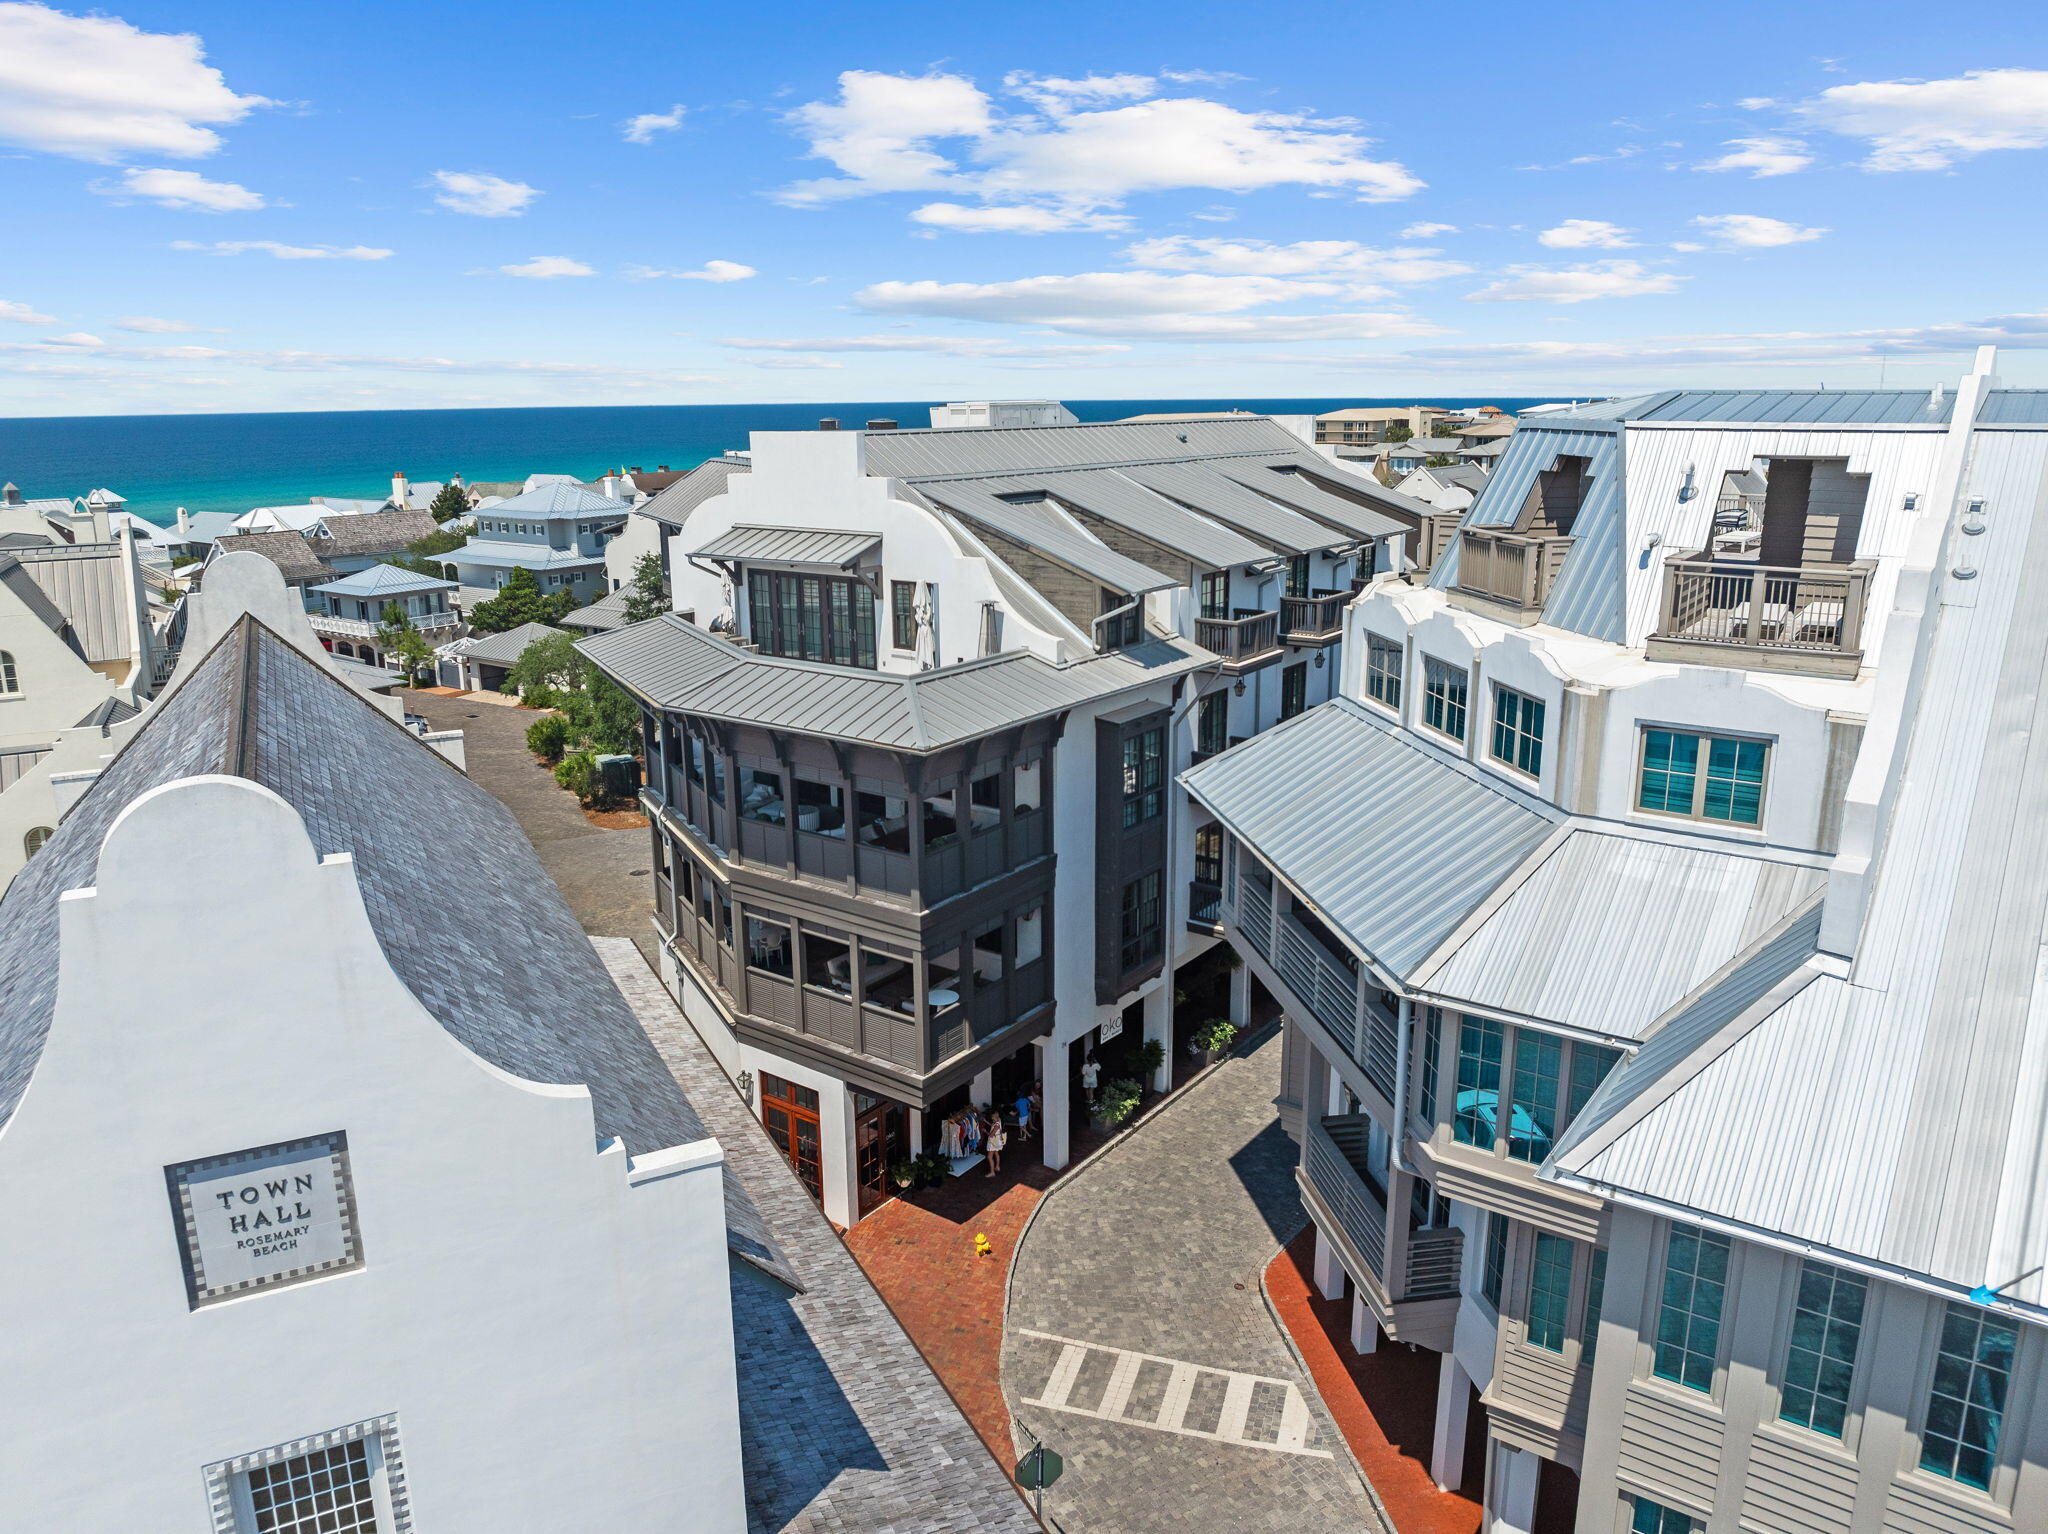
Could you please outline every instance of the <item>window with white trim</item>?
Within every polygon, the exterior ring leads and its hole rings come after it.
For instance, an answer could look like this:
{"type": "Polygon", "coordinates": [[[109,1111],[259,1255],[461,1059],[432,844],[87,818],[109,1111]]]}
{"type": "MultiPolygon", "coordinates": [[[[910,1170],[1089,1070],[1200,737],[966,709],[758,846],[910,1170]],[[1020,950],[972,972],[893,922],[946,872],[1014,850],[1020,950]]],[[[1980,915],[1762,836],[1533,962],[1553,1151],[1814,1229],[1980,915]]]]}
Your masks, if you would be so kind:
{"type": "Polygon", "coordinates": [[[1424,722],[1433,729],[1460,741],[1466,738],[1469,685],[1469,672],[1432,657],[1425,657],[1424,722]]]}
{"type": "Polygon", "coordinates": [[[1368,696],[1396,711],[1401,705],[1403,650],[1399,643],[1368,633],[1366,655],[1366,680],[1368,696]]]}
{"type": "Polygon", "coordinates": [[[1532,776],[1540,776],[1541,772],[1546,709],[1542,701],[1496,683],[1494,701],[1491,755],[1496,760],[1532,776]]]}
{"type": "Polygon", "coordinates": [[[1760,825],[1769,753],[1769,743],[1756,739],[1647,728],[1643,730],[1636,809],[1655,813],[1752,826],[1760,825]]]}
{"type": "Polygon", "coordinates": [[[216,1534],[409,1534],[412,1524],[394,1417],[383,1417],[209,1465],[204,1475],[216,1534]]]}
{"type": "Polygon", "coordinates": [[[11,652],[0,650],[0,695],[13,695],[20,692],[18,671],[15,659],[11,652]]]}

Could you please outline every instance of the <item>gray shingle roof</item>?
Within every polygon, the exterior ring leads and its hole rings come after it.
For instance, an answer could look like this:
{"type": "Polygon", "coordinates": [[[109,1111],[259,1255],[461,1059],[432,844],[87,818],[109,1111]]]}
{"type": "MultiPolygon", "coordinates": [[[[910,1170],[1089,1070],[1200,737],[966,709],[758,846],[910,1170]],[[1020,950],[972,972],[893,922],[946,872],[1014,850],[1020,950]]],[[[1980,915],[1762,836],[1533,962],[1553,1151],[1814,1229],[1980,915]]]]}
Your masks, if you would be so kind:
{"type": "Polygon", "coordinates": [[[842,568],[852,565],[881,545],[879,533],[741,524],[731,528],[702,547],[689,551],[699,558],[713,560],[761,561],[783,564],[804,564],[842,568]]]}
{"type": "Polygon", "coordinates": [[[310,540],[316,557],[329,558],[401,552],[408,544],[437,532],[441,526],[425,511],[395,510],[335,517],[325,520],[326,536],[310,540]]]}
{"type": "Polygon", "coordinates": [[[740,647],[671,613],[643,623],[582,639],[576,648],[622,685],[657,706],[714,718],[916,752],[927,752],[1191,670],[1214,660],[1209,653],[1185,642],[1161,638],[1062,667],[1020,652],[918,673],[887,673],[770,657],[740,647]]]}
{"type": "MultiPolygon", "coordinates": [[[[287,581],[320,579],[332,573],[317,557],[307,539],[297,532],[286,530],[224,536],[214,540],[214,547],[223,554],[234,551],[246,551],[260,554],[277,566],[287,581]]],[[[336,518],[341,521],[362,519],[336,518]]]]}
{"type": "MultiPolygon", "coordinates": [[[[0,899],[0,1126],[12,1113],[35,1071],[56,1001],[57,903],[63,892],[94,885],[100,847],[115,817],[142,792],[194,774],[226,773],[264,784],[295,806],[320,853],[351,853],[369,919],[395,972],[454,1038],[488,1062],[525,1080],[589,1087],[598,1135],[619,1137],[635,1155],[705,1137],[706,1130],[609,977],[516,822],[504,806],[363,697],[249,617],[232,628],[146,719],[0,899]]],[[[757,1211],[728,1175],[727,1214],[734,1251],[787,1275],[757,1211]]]]}

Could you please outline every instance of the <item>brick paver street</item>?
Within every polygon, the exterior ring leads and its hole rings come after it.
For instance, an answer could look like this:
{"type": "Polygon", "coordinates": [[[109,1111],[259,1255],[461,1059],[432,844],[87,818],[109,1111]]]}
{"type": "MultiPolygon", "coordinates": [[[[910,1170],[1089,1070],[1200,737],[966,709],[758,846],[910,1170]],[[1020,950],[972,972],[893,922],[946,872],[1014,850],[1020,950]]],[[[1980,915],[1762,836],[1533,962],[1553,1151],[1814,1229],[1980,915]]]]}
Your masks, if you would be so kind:
{"type": "Polygon", "coordinates": [[[1155,1534],[1169,1530],[1366,1534],[1383,1527],[1330,1421],[1275,1325],[1259,1288],[1262,1271],[1304,1220],[1291,1177],[1297,1154],[1274,1114],[1281,1047],[1277,1036],[1217,1072],[1048,1195],[1017,1251],[1003,1351],[1003,1388],[1014,1417],[1065,1458],[1066,1474],[1046,1496],[1047,1521],[1068,1534],[1155,1534]],[[1031,1404],[1056,1397],[1062,1410],[1031,1404]]]}

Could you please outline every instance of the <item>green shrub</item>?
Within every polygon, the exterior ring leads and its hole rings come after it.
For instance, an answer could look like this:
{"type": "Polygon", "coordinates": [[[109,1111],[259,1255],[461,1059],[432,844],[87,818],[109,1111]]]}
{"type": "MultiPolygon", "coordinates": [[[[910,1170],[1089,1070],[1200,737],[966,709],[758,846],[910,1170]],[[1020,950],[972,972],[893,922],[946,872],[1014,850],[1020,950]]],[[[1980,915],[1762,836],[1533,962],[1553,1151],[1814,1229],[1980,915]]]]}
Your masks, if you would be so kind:
{"type": "Polygon", "coordinates": [[[559,762],[570,742],[571,731],[567,720],[559,714],[549,713],[535,721],[528,729],[525,736],[527,747],[533,754],[550,763],[559,762]]]}
{"type": "Polygon", "coordinates": [[[1148,1076],[1157,1072],[1165,1062],[1166,1050],[1163,1042],[1157,1039],[1145,1039],[1136,1051],[1136,1058],[1139,1068],[1148,1076]]]}
{"type": "Polygon", "coordinates": [[[1228,1050],[1236,1039],[1239,1031],[1236,1025],[1227,1018],[1220,1017],[1203,1024],[1193,1038],[1198,1046],[1213,1054],[1228,1050]]]}
{"type": "Polygon", "coordinates": [[[1138,1082],[1127,1079],[1116,1079],[1105,1084],[1098,1100],[1098,1115],[1106,1126],[1114,1127],[1128,1120],[1138,1107],[1142,1096],[1142,1090],[1138,1082]]]}
{"type": "Polygon", "coordinates": [[[564,757],[554,769],[554,777],[559,786],[573,793],[585,805],[594,804],[601,791],[601,779],[597,769],[594,755],[586,751],[579,751],[564,757]]]}

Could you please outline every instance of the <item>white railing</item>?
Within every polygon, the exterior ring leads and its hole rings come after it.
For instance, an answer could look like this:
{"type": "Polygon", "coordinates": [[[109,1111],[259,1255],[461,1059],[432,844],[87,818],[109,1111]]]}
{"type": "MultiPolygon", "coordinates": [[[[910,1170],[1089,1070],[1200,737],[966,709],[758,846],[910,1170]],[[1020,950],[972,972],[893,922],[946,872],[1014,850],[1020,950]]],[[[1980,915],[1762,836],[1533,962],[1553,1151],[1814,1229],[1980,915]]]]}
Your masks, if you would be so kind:
{"type": "MultiPolygon", "coordinates": [[[[310,611],[307,616],[316,632],[353,637],[375,638],[383,626],[380,620],[364,620],[310,611]]],[[[423,632],[460,625],[460,615],[451,611],[421,615],[407,615],[409,621],[416,630],[423,632]]]]}

